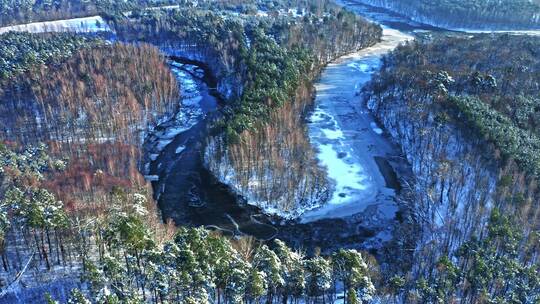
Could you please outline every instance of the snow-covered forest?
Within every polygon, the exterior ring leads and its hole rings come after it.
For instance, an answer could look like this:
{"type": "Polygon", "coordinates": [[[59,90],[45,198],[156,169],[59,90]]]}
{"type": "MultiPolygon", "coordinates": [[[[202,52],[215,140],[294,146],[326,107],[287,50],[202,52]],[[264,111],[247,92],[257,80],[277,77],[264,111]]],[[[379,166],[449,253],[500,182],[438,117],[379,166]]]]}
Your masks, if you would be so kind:
{"type": "Polygon", "coordinates": [[[48,1],[0,0],[0,303],[296,303],[537,303],[540,299],[540,221],[538,183],[540,176],[540,39],[521,30],[539,28],[537,1],[395,1],[270,0],[48,1]],[[509,29],[508,34],[478,32],[509,29]],[[459,32],[454,29],[472,28],[471,32],[459,32]]]}
{"type": "MultiPolygon", "coordinates": [[[[73,34],[31,34],[5,33],[2,100],[10,100],[2,110],[2,136],[4,140],[3,211],[6,216],[4,228],[4,298],[35,302],[48,287],[52,292],[51,299],[79,301],[85,296],[97,301],[180,301],[184,302],[257,300],[323,298],[329,301],[345,291],[347,297],[370,298],[374,290],[361,254],[354,251],[342,251],[347,265],[343,271],[355,271],[345,278],[335,273],[340,266],[339,257],[305,257],[301,251],[291,251],[282,243],[272,246],[273,251],[249,239],[231,241],[203,230],[187,230],[174,234],[172,223],[161,224],[146,183],[138,171],[142,161],[141,139],[166,117],[178,110],[179,87],[157,48],[169,55],[189,56],[207,63],[222,86],[217,89],[228,104],[214,127],[218,131],[226,124],[223,137],[225,145],[238,144],[243,132],[256,132],[256,121],[268,117],[283,120],[282,116],[272,110],[299,99],[291,115],[293,129],[300,128],[300,116],[310,96],[309,82],[323,64],[339,55],[375,43],[379,29],[350,14],[325,13],[324,21],[312,13],[305,18],[284,15],[268,28],[263,22],[273,20],[266,16],[255,19],[232,14],[224,24],[221,16],[212,11],[183,9],[176,10],[149,10],[131,18],[113,17],[110,24],[121,40],[153,42],[158,48],[143,44],[110,43],[98,37],[73,34]],[[199,260],[199,266],[193,265],[176,274],[164,275],[163,266],[174,272],[181,270],[166,261],[172,247],[177,247],[182,261],[187,244],[176,243],[182,233],[199,235],[205,243],[221,242],[224,257],[231,260],[214,267],[209,264],[215,257],[196,256],[213,250],[192,244],[199,253],[185,253],[199,260]],[[144,34],[144,29],[133,38],[134,27],[150,28],[154,24],[146,18],[169,20],[181,36],[164,27],[162,37],[144,34]],[[285,282],[281,259],[295,272],[297,283],[285,282]],[[317,35],[344,35],[332,45],[318,40],[317,35]],[[267,68],[275,64],[291,71],[283,77],[267,68]],[[233,247],[248,243],[248,257],[233,247]],[[353,24],[354,35],[346,39],[348,32],[337,30],[353,24]],[[230,272],[218,283],[212,278],[222,271],[230,272]],[[257,59],[271,55],[265,68],[257,59]],[[276,79],[277,83],[260,83],[261,78],[276,79]],[[163,274],[163,284],[149,276],[163,274]],[[296,25],[286,24],[289,18],[303,22],[296,25]],[[268,263],[274,273],[266,273],[262,270],[268,263]],[[217,38],[230,36],[230,43],[224,43],[217,38]],[[113,275],[110,263],[120,263],[113,275]],[[200,28],[212,36],[200,37],[200,28]],[[251,62],[244,70],[238,62],[251,62]],[[317,53],[306,52],[308,46],[314,47],[317,53]],[[246,112],[244,107],[260,107],[246,112]],[[304,276],[311,270],[311,280],[304,276]],[[229,282],[228,276],[239,276],[229,282]]],[[[302,149],[311,151],[304,134],[300,134],[302,149]]],[[[268,138],[259,145],[272,144],[268,138]]]]}
{"type": "Polygon", "coordinates": [[[430,301],[449,301],[459,298],[474,302],[480,297],[508,302],[528,303],[538,298],[538,231],[539,223],[537,182],[538,176],[538,82],[540,38],[506,35],[481,35],[477,37],[429,37],[399,48],[384,59],[382,69],[365,89],[364,99],[396,141],[400,143],[416,174],[416,197],[418,217],[425,229],[417,245],[417,256],[412,275],[427,284],[419,289],[420,296],[430,301]]]}

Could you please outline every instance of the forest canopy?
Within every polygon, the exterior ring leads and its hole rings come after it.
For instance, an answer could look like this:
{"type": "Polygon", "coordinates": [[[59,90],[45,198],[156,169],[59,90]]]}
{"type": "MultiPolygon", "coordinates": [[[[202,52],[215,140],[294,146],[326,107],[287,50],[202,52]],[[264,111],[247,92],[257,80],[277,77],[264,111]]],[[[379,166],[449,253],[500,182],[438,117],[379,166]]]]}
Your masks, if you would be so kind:
{"type": "Polygon", "coordinates": [[[1,81],[27,71],[36,66],[43,64],[52,64],[57,63],[70,57],[78,50],[84,47],[94,46],[105,43],[101,40],[72,34],[63,33],[53,34],[37,34],[9,32],[4,34],[0,35],[0,81],[1,81]]]}
{"type": "MultiPolygon", "coordinates": [[[[377,26],[343,9],[328,7],[323,3],[320,8],[327,14],[323,19],[311,13],[299,17],[285,15],[274,18],[258,18],[254,16],[220,12],[215,9],[184,9],[168,11],[147,11],[130,20],[118,18],[113,21],[120,37],[129,41],[140,40],[168,47],[177,44],[183,45],[194,43],[198,46],[196,51],[210,56],[215,74],[219,78],[224,74],[237,79],[238,85],[232,88],[233,92],[219,92],[228,97],[234,97],[224,110],[228,137],[233,139],[246,130],[252,130],[260,123],[267,120],[272,110],[292,100],[295,89],[305,80],[310,80],[327,61],[342,54],[371,45],[379,40],[382,30],[377,26]]],[[[311,9],[319,8],[314,5],[311,9]]]]}

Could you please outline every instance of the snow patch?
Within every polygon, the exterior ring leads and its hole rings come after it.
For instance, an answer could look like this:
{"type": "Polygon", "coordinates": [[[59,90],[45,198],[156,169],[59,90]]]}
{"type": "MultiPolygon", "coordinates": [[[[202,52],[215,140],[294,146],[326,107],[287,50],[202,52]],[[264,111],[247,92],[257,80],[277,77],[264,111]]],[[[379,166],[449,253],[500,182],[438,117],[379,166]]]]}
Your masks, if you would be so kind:
{"type": "Polygon", "coordinates": [[[165,139],[167,140],[162,140],[158,141],[157,147],[156,147],[158,151],[162,151],[165,147],[173,141],[172,139],[165,139]]]}
{"type": "Polygon", "coordinates": [[[145,180],[150,181],[157,181],[159,180],[159,176],[157,175],[146,175],[144,176],[145,180]]]}
{"type": "Polygon", "coordinates": [[[325,134],[326,138],[331,139],[343,139],[344,137],[344,135],[342,131],[338,129],[337,130],[327,129],[321,129],[321,131],[325,134]]]}

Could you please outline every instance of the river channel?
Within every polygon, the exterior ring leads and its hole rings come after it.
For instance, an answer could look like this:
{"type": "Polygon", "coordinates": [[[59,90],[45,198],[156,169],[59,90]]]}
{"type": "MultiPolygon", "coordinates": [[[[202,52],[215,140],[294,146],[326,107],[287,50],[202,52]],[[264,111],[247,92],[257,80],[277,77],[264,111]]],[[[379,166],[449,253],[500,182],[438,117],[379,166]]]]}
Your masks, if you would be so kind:
{"type": "Polygon", "coordinates": [[[276,237],[309,251],[319,247],[330,250],[336,247],[344,247],[377,250],[392,239],[402,217],[403,207],[397,198],[402,187],[401,180],[407,173],[407,165],[399,151],[361,102],[359,93],[380,65],[382,57],[400,44],[412,39],[415,31],[432,31],[438,29],[412,22],[406,18],[381,10],[349,1],[342,3],[353,11],[384,26],[382,41],[376,45],[338,59],[326,67],[315,84],[316,92],[313,111],[307,116],[308,136],[316,151],[321,166],[325,167],[333,191],[329,202],[320,208],[309,211],[296,220],[284,220],[263,214],[258,208],[248,205],[225,185],[219,183],[205,167],[202,160],[209,122],[220,108],[219,98],[212,91],[213,84],[206,70],[192,62],[186,63],[180,58],[171,61],[171,66],[179,81],[183,97],[177,120],[161,125],[150,140],[153,151],[147,174],[153,182],[154,192],[164,218],[173,220],[178,225],[204,226],[234,236],[251,235],[262,240],[269,240],[276,237]]]}

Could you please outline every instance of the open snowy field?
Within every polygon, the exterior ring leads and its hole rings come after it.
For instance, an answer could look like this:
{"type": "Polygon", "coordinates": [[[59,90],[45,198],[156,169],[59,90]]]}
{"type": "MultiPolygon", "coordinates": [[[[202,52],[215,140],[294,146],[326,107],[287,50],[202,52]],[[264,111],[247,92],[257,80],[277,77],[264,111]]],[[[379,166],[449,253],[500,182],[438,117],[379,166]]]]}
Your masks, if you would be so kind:
{"type": "Polygon", "coordinates": [[[109,32],[112,30],[101,16],[93,16],[87,17],[70,19],[32,23],[10,26],[0,28],[0,34],[5,33],[10,31],[38,33],[47,32],[80,32],[84,33],[105,32],[109,32]]]}

